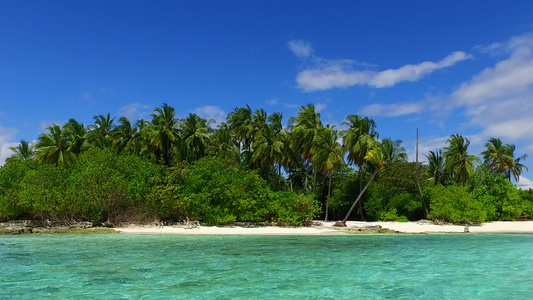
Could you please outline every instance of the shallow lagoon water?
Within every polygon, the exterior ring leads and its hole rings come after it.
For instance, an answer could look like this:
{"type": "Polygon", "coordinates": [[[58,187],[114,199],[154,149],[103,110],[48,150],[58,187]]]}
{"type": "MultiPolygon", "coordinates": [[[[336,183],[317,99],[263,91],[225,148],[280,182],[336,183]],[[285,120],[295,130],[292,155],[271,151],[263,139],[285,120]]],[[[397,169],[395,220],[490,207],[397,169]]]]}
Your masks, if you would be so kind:
{"type": "Polygon", "coordinates": [[[135,235],[50,235],[0,236],[0,299],[31,299],[251,299],[530,299],[533,294],[533,235],[362,235],[344,236],[211,236],[135,235]]]}

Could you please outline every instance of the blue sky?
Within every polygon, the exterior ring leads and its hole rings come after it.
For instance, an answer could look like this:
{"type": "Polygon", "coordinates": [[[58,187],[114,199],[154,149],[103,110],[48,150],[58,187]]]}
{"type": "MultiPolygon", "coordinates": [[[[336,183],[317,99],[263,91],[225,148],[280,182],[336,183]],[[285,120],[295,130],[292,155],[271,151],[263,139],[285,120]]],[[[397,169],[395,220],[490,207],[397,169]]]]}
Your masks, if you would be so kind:
{"type": "MultiPolygon", "coordinates": [[[[320,111],[324,122],[342,128],[341,123],[347,114],[362,114],[375,119],[381,138],[402,139],[409,155],[413,159],[416,128],[420,129],[420,154],[445,146],[446,139],[453,133],[463,134],[471,140],[471,152],[478,155],[488,138],[497,137],[508,143],[516,144],[518,155],[533,153],[533,2],[527,1],[457,1],[74,1],[6,1],[0,1],[0,164],[11,154],[9,148],[22,139],[33,140],[52,122],[63,123],[72,117],[87,125],[92,123],[92,116],[101,114],[124,115],[132,119],[147,118],[153,109],[165,102],[175,107],[179,117],[193,112],[221,121],[234,108],[249,104],[253,109],[263,107],[269,112],[283,111],[285,120],[295,115],[302,104],[313,103],[320,111]]],[[[533,187],[533,156],[525,161],[531,170],[525,173],[519,184],[523,187],[533,187]]]]}

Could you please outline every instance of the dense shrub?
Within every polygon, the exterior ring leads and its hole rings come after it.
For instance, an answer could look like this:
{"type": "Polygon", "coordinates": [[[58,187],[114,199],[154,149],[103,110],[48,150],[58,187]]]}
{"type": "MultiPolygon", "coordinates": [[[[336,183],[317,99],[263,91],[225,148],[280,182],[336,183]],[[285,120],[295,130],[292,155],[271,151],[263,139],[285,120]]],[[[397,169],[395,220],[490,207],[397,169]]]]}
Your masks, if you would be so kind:
{"type": "Polygon", "coordinates": [[[475,199],[467,187],[457,186],[446,186],[439,185],[431,187],[426,187],[425,192],[430,200],[430,212],[427,218],[432,219],[456,223],[465,223],[472,222],[477,223],[485,221],[487,218],[487,211],[484,207],[482,202],[475,199]]]}

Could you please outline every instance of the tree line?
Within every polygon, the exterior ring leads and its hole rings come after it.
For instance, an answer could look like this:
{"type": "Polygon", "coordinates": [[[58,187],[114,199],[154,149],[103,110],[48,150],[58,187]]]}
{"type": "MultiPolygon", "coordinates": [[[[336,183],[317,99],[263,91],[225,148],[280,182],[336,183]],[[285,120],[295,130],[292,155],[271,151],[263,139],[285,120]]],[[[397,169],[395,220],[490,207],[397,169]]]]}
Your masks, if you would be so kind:
{"type": "Polygon", "coordinates": [[[189,218],[215,224],[234,222],[274,222],[302,224],[314,218],[341,219],[340,227],[349,219],[402,221],[426,218],[455,222],[480,222],[494,220],[513,220],[533,217],[533,193],[519,190],[511,182],[512,177],[516,182],[526,166],[522,164],[527,155],[516,157],[514,146],[492,137],[479,157],[468,153],[469,139],[457,134],[450,136],[444,148],[427,153],[427,165],[409,162],[401,141],[388,138],[381,140],[374,121],[364,116],[348,115],[343,123],[345,131],[323,123],[313,104],[302,106],[297,115],[289,119],[285,127],[282,112],[269,114],[263,109],[252,110],[249,106],[235,108],[220,125],[191,113],[183,119],[177,118],[173,107],[164,104],[151,114],[151,119],[132,122],[127,117],[113,118],[110,114],[95,116],[93,124],[87,126],[73,119],[62,125],[53,124],[40,136],[35,144],[24,141],[12,149],[14,153],[0,170],[0,218],[5,220],[20,218],[54,219],[63,222],[78,220],[148,221],[154,219],[174,221],[189,218]]]}

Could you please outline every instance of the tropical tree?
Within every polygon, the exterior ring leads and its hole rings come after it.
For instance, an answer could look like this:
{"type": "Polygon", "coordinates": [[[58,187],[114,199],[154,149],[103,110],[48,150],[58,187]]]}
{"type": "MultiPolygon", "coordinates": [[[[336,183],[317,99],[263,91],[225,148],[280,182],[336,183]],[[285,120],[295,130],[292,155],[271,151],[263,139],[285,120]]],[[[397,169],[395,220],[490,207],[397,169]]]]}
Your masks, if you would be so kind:
{"type": "Polygon", "coordinates": [[[227,123],[221,123],[219,127],[215,129],[212,135],[210,135],[210,139],[209,146],[207,150],[207,153],[212,156],[219,158],[226,158],[235,161],[239,161],[239,143],[233,139],[232,132],[227,123]]]}
{"type": "Polygon", "coordinates": [[[452,175],[455,180],[457,185],[464,185],[469,178],[473,175],[477,164],[481,162],[479,158],[473,155],[469,155],[467,150],[470,143],[468,139],[460,135],[456,134],[450,137],[447,142],[448,146],[444,148],[443,155],[445,159],[445,169],[452,175]]]}
{"type": "Polygon", "coordinates": [[[175,116],[175,109],[167,104],[165,102],[162,107],[156,108],[152,114],[152,124],[150,132],[150,150],[158,157],[162,157],[166,166],[170,166],[171,160],[171,152],[178,142],[180,137],[178,128],[179,126],[178,120],[175,116]]]}
{"type": "MultiPolygon", "coordinates": [[[[307,166],[312,164],[312,155],[311,150],[315,141],[315,137],[322,125],[320,118],[320,114],[315,111],[314,105],[310,104],[302,107],[298,113],[298,116],[289,120],[292,128],[291,135],[292,138],[291,143],[292,147],[302,155],[303,159],[307,166]]],[[[313,164],[313,185],[312,192],[314,193],[316,186],[316,168],[313,164]]],[[[304,194],[307,193],[308,179],[306,175],[305,177],[304,194]]],[[[307,171],[307,167],[303,168],[307,171]]]]}
{"type": "Polygon", "coordinates": [[[39,140],[36,146],[38,150],[36,157],[36,161],[40,163],[46,163],[55,164],[56,166],[69,164],[74,161],[76,157],[74,153],[70,151],[72,142],[68,137],[68,133],[56,124],[47,127],[48,133],[44,133],[39,136],[39,140]]]}
{"type": "MultiPolygon", "coordinates": [[[[379,135],[375,130],[376,126],[374,120],[356,115],[348,115],[343,125],[348,126],[348,129],[342,132],[343,138],[343,147],[347,154],[348,163],[358,166],[360,191],[363,189],[363,168],[366,161],[364,158],[367,155],[368,151],[376,147],[377,141],[379,135]]],[[[362,200],[360,203],[359,201],[361,218],[364,220],[363,205],[362,200]]]]}
{"type": "Polygon", "coordinates": [[[106,116],[102,115],[94,116],[93,118],[95,121],[94,125],[88,125],[88,140],[95,145],[100,148],[111,146],[112,142],[111,138],[111,134],[114,128],[113,124],[115,117],[111,118],[109,112],[106,116]]]}
{"type": "MultiPolygon", "coordinates": [[[[257,132],[255,139],[254,146],[254,151],[252,157],[254,164],[260,168],[262,174],[265,179],[268,174],[268,170],[272,167],[275,162],[278,162],[282,154],[283,144],[276,131],[272,125],[268,124],[261,130],[257,132]]],[[[278,176],[281,176],[281,165],[279,165],[279,169],[278,176]]]]}
{"type": "Polygon", "coordinates": [[[431,177],[427,180],[431,180],[435,185],[440,184],[444,184],[446,179],[445,166],[445,161],[441,149],[437,149],[434,151],[430,151],[426,157],[428,161],[428,172],[431,177]]]}
{"type": "Polygon", "coordinates": [[[206,152],[209,145],[209,129],[206,120],[202,118],[195,114],[189,114],[189,116],[182,120],[181,126],[181,130],[182,138],[184,142],[186,156],[184,157],[190,162],[196,161],[198,160],[206,155],[206,152]]]}
{"type": "Polygon", "coordinates": [[[19,144],[15,146],[10,147],[10,149],[15,153],[6,159],[6,163],[10,162],[11,161],[21,161],[32,160],[35,158],[36,152],[34,144],[24,140],[21,140],[19,144]]]}
{"type": "Polygon", "coordinates": [[[364,158],[367,162],[374,165],[375,169],[370,178],[368,182],[365,186],[361,191],[356,199],[350,208],[347,214],[343,220],[334,224],[334,226],[345,227],[348,219],[358,203],[360,202],[364,194],[378,173],[384,165],[384,157],[382,151],[379,147],[375,147],[367,152],[364,158]]]}
{"type": "Polygon", "coordinates": [[[137,141],[140,137],[139,129],[137,125],[132,125],[128,118],[123,116],[119,120],[119,125],[117,125],[112,133],[114,147],[117,153],[121,153],[123,151],[131,151],[137,154],[141,153],[136,149],[136,145],[137,141]]]}
{"type": "Polygon", "coordinates": [[[510,165],[514,164],[514,160],[512,156],[509,155],[508,150],[510,145],[504,145],[500,139],[494,138],[490,138],[488,142],[485,144],[486,148],[482,153],[484,160],[484,164],[487,168],[487,170],[473,191],[473,195],[475,195],[477,191],[486,178],[489,173],[502,173],[509,169],[510,165]]]}
{"type": "Polygon", "coordinates": [[[63,129],[71,143],[69,150],[76,155],[79,155],[86,146],[86,141],[88,137],[87,131],[82,123],[77,122],[75,119],[70,119],[63,129]]]}
{"type": "Polygon", "coordinates": [[[391,162],[407,162],[407,155],[405,152],[405,148],[401,146],[402,141],[400,140],[396,140],[394,141],[390,138],[381,141],[382,151],[383,149],[384,160],[386,163],[391,162]]]}
{"type": "Polygon", "coordinates": [[[332,172],[333,168],[338,168],[344,164],[343,152],[341,146],[338,141],[338,133],[331,127],[323,127],[316,136],[314,146],[311,151],[313,159],[313,164],[316,164],[323,171],[325,176],[329,179],[328,188],[328,192],[326,200],[325,215],[325,221],[328,221],[328,217],[329,201],[331,196],[332,176],[332,172]]]}
{"type": "Polygon", "coordinates": [[[514,158],[515,146],[516,145],[506,145],[507,150],[506,152],[509,157],[513,158],[513,160],[509,161],[506,169],[505,172],[510,182],[511,178],[511,175],[517,183],[519,180],[519,178],[522,173],[524,169],[528,170],[527,166],[526,166],[520,162],[524,160],[527,158],[527,154],[525,154],[517,158],[514,158]]]}

